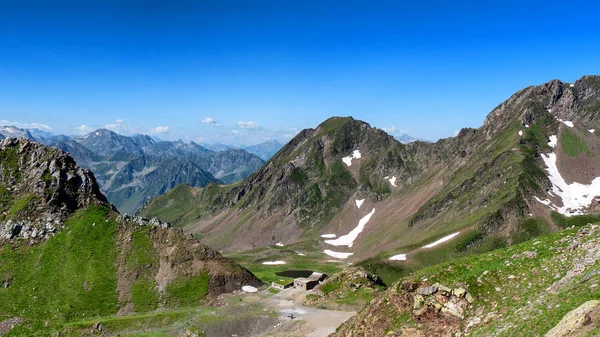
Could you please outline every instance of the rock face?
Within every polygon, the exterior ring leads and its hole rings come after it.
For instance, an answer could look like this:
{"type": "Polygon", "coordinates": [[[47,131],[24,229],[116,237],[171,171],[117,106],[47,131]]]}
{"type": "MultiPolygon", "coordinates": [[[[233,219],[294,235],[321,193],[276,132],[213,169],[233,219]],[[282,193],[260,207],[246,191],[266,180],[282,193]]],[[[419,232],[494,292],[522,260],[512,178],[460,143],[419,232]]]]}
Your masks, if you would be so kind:
{"type": "Polygon", "coordinates": [[[23,138],[8,138],[0,142],[0,212],[0,241],[21,238],[44,239],[61,227],[64,220],[76,210],[91,205],[109,205],[105,197],[101,194],[93,174],[87,170],[77,167],[74,160],[64,152],[56,149],[50,149],[42,145],[23,138]]]}

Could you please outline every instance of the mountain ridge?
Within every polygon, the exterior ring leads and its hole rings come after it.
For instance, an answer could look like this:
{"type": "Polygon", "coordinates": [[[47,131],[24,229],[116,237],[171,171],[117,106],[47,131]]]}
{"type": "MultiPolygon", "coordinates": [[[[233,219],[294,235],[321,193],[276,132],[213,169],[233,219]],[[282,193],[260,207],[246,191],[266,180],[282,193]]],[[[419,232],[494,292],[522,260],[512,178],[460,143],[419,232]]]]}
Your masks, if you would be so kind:
{"type": "MultiPolygon", "coordinates": [[[[597,126],[597,111],[593,108],[600,98],[598,77],[584,77],[573,84],[554,81],[520,90],[491,111],[479,129],[464,128],[454,137],[442,139],[434,143],[418,142],[402,144],[383,132],[352,118],[333,117],[320,124],[317,128],[303,130],[279,151],[265,166],[242,182],[217,192],[200,189],[194,192],[197,196],[192,223],[180,224],[187,232],[201,234],[205,241],[221,249],[236,251],[277,243],[291,244],[299,240],[308,240],[314,243],[316,249],[342,253],[354,260],[374,257],[382,260],[394,254],[413,250],[414,245],[429,242],[455,232],[463,246],[456,252],[443,252],[429,263],[469,250],[483,250],[522,241],[538,232],[555,229],[556,225],[551,218],[551,211],[534,198],[544,196],[552,185],[546,173],[547,169],[541,158],[553,149],[547,144],[549,135],[557,134],[560,142],[568,125],[560,121],[570,117],[578,130],[597,126]],[[351,233],[358,219],[364,218],[371,209],[375,209],[350,249],[332,245],[319,238],[324,233],[351,233]],[[544,219],[535,231],[525,225],[530,217],[544,219]]],[[[425,252],[415,251],[418,260],[401,266],[418,269],[425,258],[425,252]]],[[[597,138],[589,133],[581,136],[596,151],[597,138]]],[[[152,200],[143,210],[161,216],[152,210],[152,200]]],[[[166,205],[167,196],[157,204],[166,205]]],[[[572,160],[564,155],[563,162],[572,160]]]]}

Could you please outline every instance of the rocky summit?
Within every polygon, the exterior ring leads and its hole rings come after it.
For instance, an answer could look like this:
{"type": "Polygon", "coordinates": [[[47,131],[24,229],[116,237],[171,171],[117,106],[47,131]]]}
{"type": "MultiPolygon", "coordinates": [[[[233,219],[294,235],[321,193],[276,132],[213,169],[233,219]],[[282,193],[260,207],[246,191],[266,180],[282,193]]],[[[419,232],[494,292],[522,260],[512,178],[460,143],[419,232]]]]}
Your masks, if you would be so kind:
{"type": "Polygon", "coordinates": [[[17,238],[34,239],[45,239],[63,227],[65,219],[79,209],[94,205],[110,206],[105,197],[101,194],[93,174],[89,171],[78,167],[73,159],[62,151],[55,149],[50,149],[42,145],[23,138],[8,138],[0,142],[0,240],[9,240],[17,238]]]}

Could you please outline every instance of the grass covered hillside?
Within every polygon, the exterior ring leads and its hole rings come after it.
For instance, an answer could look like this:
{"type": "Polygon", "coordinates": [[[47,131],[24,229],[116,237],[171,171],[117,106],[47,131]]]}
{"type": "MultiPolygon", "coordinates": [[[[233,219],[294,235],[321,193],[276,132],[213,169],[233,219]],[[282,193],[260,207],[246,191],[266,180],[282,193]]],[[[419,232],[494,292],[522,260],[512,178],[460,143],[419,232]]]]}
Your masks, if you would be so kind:
{"type": "MultiPolygon", "coordinates": [[[[109,205],[98,191],[93,175],[76,167],[73,161],[61,151],[23,140],[3,140],[0,164],[3,181],[12,181],[11,188],[4,188],[5,211],[0,223],[0,334],[7,336],[50,336],[80,334],[72,325],[87,321],[101,322],[111,317],[121,317],[124,323],[127,317],[155,316],[157,312],[169,312],[191,307],[202,307],[207,301],[223,293],[238,290],[245,285],[259,286],[263,283],[245,269],[223,257],[216,251],[160,221],[121,216],[109,205]],[[75,181],[88,180],[86,184],[72,185],[60,171],[68,170],[75,181]],[[73,205],[73,208],[55,207],[54,205],[73,205]],[[47,175],[45,167],[50,167],[47,175]]],[[[118,329],[129,329],[127,325],[118,329]]]]}
{"type": "Polygon", "coordinates": [[[339,328],[335,336],[436,336],[456,334],[474,336],[596,336],[600,333],[600,227],[599,223],[573,226],[556,233],[490,252],[463,258],[425,268],[401,280],[371,301],[361,312],[339,328]]]}
{"type": "Polygon", "coordinates": [[[565,216],[600,212],[598,193],[593,189],[600,181],[600,141],[595,130],[599,123],[593,107],[600,99],[600,90],[594,77],[584,77],[572,84],[554,81],[520,90],[490,112],[479,129],[462,129],[457,136],[432,143],[420,142],[401,144],[383,131],[350,117],[332,117],[315,128],[302,131],[255,174],[238,184],[222,186],[212,184],[203,189],[182,188],[149,201],[141,213],[175,221],[187,232],[195,235],[208,244],[226,252],[254,252],[257,248],[311,242],[310,253],[319,254],[319,259],[358,263],[389,281],[432,264],[512,245],[558,230],[562,226],[552,217],[554,211],[565,216]],[[405,256],[405,260],[389,260],[396,255],[405,256]],[[443,244],[430,245],[451,235],[443,244]]]}

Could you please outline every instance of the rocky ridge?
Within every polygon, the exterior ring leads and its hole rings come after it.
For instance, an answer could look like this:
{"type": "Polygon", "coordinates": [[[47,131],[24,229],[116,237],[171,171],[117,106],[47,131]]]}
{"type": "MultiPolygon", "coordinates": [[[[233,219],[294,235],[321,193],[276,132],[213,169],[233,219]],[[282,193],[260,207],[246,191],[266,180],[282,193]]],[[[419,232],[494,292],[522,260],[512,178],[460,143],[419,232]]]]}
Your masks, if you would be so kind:
{"type": "Polygon", "coordinates": [[[106,199],[101,193],[93,175],[90,171],[77,167],[74,160],[64,152],[56,149],[49,149],[42,145],[23,138],[8,138],[0,142],[0,212],[0,241],[20,238],[37,240],[46,239],[62,227],[65,219],[78,209],[93,205],[109,205],[106,199]]]}

